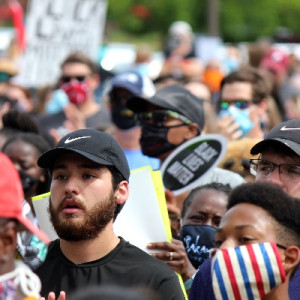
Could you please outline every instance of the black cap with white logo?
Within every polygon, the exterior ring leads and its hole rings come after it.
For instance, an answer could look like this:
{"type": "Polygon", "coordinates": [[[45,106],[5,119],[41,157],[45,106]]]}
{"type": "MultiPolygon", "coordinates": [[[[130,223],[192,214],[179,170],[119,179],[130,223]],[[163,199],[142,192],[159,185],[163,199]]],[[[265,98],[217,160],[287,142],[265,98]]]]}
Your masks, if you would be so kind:
{"type": "Polygon", "coordinates": [[[289,148],[293,151],[300,156],[300,119],[296,119],[292,120],[289,120],[281,123],[272,128],[265,138],[265,139],[253,146],[250,152],[253,156],[260,153],[268,146],[272,143],[278,142],[284,145],[289,148]]]}
{"type": "Polygon", "coordinates": [[[61,139],[56,146],[56,147],[42,154],[38,160],[38,165],[42,168],[52,169],[54,164],[58,157],[67,152],[77,153],[90,160],[101,165],[108,166],[114,166],[123,176],[125,180],[129,181],[130,171],[126,157],[122,149],[115,139],[110,134],[93,129],[81,129],[68,134],[61,139]]]}

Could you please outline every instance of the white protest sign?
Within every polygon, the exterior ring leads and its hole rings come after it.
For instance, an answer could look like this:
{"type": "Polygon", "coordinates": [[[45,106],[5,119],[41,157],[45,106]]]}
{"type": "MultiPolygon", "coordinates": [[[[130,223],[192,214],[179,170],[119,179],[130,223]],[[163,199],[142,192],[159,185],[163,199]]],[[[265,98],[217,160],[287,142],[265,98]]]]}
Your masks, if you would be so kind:
{"type": "Polygon", "coordinates": [[[102,41],[103,32],[105,24],[107,7],[107,0],[31,0],[28,6],[28,10],[26,16],[26,48],[20,62],[20,74],[17,79],[21,83],[29,87],[38,87],[47,84],[55,83],[59,76],[60,70],[60,64],[66,57],[70,53],[76,50],[82,51],[91,58],[96,61],[98,54],[99,46],[102,41]]]}
{"type": "MultiPolygon", "coordinates": [[[[114,224],[114,230],[117,235],[121,236],[132,244],[147,252],[151,252],[146,247],[149,242],[159,242],[168,241],[168,236],[165,227],[163,218],[151,173],[152,171],[150,167],[145,167],[131,172],[130,179],[130,195],[114,224]]],[[[167,208],[165,205],[165,209],[167,213],[167,208]]]]}
{"type": "Polygon", "coordinates": [[[171,153],[163,163],[161,167],[161,170],[164,187],[172,191],[176,195],[180,194],[197,186],[203,176],[213,169],[221,160],[226,153],[227,143],[225,137],[215,134],[209,134],[196,137],[184,143],[171,153]]]}
{"type": "Polygon", "coordinates": [[[44,194],[33,197],[32,200],[33,205],[37,218],[38,218],[39,226],[42,230],[48,237],[51,241],[57,239],[58,237],[50,221],[49,215],[48,211],[49,203],[50,192],[44,194]]]}

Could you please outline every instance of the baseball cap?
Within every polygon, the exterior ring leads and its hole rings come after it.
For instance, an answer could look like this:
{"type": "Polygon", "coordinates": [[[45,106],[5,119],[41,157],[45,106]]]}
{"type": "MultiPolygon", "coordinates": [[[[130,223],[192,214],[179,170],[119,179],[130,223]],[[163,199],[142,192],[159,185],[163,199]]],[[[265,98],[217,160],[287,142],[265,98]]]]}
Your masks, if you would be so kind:
{"type": "Polygon", "coordinates": [[[28,230],[35,235],[42,241],[47,244],[49,243],[49,239],[46,234],[42,231],[28,218],[22,213],[22,204],[24,200],[24,195],[22,186],[20,178],[18,173],[10,159],[4,154],[0,152],[0,166],[1,164],[0,173],[0,218],[12,218],[18,220],[20,225],[20,230],[28,230]]]}
{"type": "Polygon", "coordinates": [[[279,74],[284,72],[287,70],[288,66],[289,58],[287,53],[286,53],[282,50],[278,48],[275,48],[270,50],[262,60],[260,65],[261,67],[279,74]]]}
{"type": "Polygon", "coordinates": [[[281,123],[272,128],[270,132],[266,135],[265,139],[261,141],[254,145],[250,151],[251,155],[255,155],[262,152],[265,148],[273,142],[278,142],[286,146],[296,153],[296,154],[300,156],[300,119],[292,119],[294,120],[289,120],[281,123]]]}
{"type": "Polygon", "coordinates": [[[76,153],[98,164],[106,166],[114,166],[123,176],[127,181],[129,180],[130,172],[127,160],[122,149],[115,139],[110,135],[104,132],[99,131],[95,129],[82,129],[70,133],[64,136],[57,144],[54,148],[41,155],[38,160],[38,165],[43,168],[52,169],[55,162],[58,157],[67,152],[71,152],[76,153]]]}
{"type": "Polygon", "coordinates": [[[126,89],[135,95],[141,96],[143,93],[143,79],[141,75],[139,73],[135,72],[126,72],[116,75],[112,80],[112,89],[117,88],[122,88],[126,89]]]}
{"type": "Polygon", "coordinates": [[[193,122],[198,124],[200,133],[204,125],[204,115],[203,100],[198,98],[191,93],[186,89],[178,85],[169,85],[157,91],[157,93],[152,97],[148,99],[140,97],[135,96],[130,98],[127,103],[128,108],[135,112],[144,112],[148,111],[147,107],[149,103],[162,108],[165,109],[174,111],[188,118],[193,122]]]}
{"type": "Polygon", "coordinates": [[[172,23],[169,28],[169,34],[172,35],[180,35],[191,34],[192,32],[192,28],[190,24],[184,21],[176,21],[172,23]]]}

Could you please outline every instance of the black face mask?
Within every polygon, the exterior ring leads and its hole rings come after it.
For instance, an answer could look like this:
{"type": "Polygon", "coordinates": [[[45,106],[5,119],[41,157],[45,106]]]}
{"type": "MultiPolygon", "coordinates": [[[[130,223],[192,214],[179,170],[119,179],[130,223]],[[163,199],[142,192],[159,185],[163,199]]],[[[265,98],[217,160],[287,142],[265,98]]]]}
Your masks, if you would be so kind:
{"type": "Polygon", "coordinates": [[[147,124],[142,124],[142,130],[140,142],[141,147],[143,154],[152,157],[159,157],[159,156],[175,149],[179,146],[168,142],[168,138],[167,137],[169,129],[184,126],[187,124],[182,124],[178,125],[165,127],[160,125],[160,127],[147,124]]]}
{"type": "Polygon", "coordinates": [[[22,185],[24,193],[26,194],[33,186],[35,184],[39,181],[38,180],[27,174],[21,171],[19,171],[19,173],[21,180],[22,185]]]}
{"type": "Polygon", "coordinates": [[[137,122],[134,116],[134,113],[130,110],[124,105],[120,104],[115,104],[117,105],[113,105],[112,110],[112,120],[115,125],[120,129],[125,130],[130,129],[136,126],[137,126],[137,122]]]}
{"type": "Polygon", "coordinates": [[[193,266],[197,269],[203,263],[205,259],[209,258],[210,250],[215,247],[215,240],[214,240],[216,232],[216,228],[208,225],[185,225],[181,227],[180,239],[184,244],[188,257],[193,266]]]}

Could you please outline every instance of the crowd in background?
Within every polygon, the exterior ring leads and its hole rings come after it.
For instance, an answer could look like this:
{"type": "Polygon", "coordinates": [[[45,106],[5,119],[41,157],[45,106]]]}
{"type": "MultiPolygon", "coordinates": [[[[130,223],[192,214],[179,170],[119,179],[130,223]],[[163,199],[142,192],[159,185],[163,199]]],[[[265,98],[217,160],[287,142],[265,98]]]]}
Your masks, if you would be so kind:
{"type": "MultiPolygon", "coordinates": [[[[79,130],[92,128],[114,137],[123,151],[131,170],[149,165],[156,171],[175,148],[186,141],[200,135],[213,133],[223,135],[228,141],[227,151],[218,166],[197,188],[176,197],[167,189],[166,196],[173,237],[171,242],[157,242],[148,246],[149,250],[158,250],[151,255],[164,262],[182,276],[186,292],[188,293],[198,269],[208,258],[215,245],[215,234],[222,235],[225,245],[225,229],[232,216],[226,212],[242,205],[251,205],[269,215],[289,233],[295,230],[286,220],[282,221],[268,205],[238,199],[240,190],[245,190],[252,198],[269,197],[282,192],[252,182],[261,180],[258,176],[263,167],[269,171],[267,179],[277,166],[280,174],[288,177],[291,172],[298,171],[284,166],[288,162],[268,159],[261,162],[265,149],[256,149],[262,141],[278,137],[272,129],[284,122],[297,121],[300,116],[300,59],[293,53],[288,53],[265,39],[248,46],[247,52],[234,45],[225,45],[226,53],[223,58],[215,57],[205,62],[199,58],[192,28],[187,23],[179,21],[170,26],[169,36],[163,48],[164,58],[157,77],[151,77],[150,66],[152,52],[146,44],[137,48],[135,62],[126,70],[116,74],[107,71],[80,52],[71,52],[61,64],[61,74],[55,83],[36,89],[31,89],[18,84],[18,68],[7,58],[0,59],[0,151],[10,158],[19,173],[24,193],[23,213],[34,222],[38,224],[31,198],[50,191],[51,174],[38,164],[39,157],[48,150],[55,148],[61,139],[79,130]],[[201,237],[201,243],[197,244],[193,237],[201,237]],[[194,246],[200,246],[202,251],[195,251],[194,246]],[[231,193],[239,185],[239,192],[231,193]]],[[[47,244],[29,233],[21,233],[18,237],[17,246],[18,254],[33,271],[40,270],[47,255],[47,244]]],[[[140,291],[120,291],[124,298],[115,289],[109,299],[135,299],[140,291]]],[[[293,197],[300,197],[296,189],[290,189],[283,184],[277,183],[289,196],[285,195],[293,208],[293,197]]],[[[195,292],[196,286],[191,294],[191,299],[212,299],[210,294],[195,292]]],[[[90,291],[92,299],[100,299],[107,292],[95,289],[90,291]]],[[[220,287],[216,288],[216,279],[212,276],[214,294],[224,296],[220,287]]],[[[288,242],[297,245],[299,237],[292,236],[288,242]]],[[[194,284],[205,286],[212,283],[203,283],[199,276],[194,284]]],[[[80,292],[71,299],[85,299],[80,292]]],[[[149,290],[149,299],[159,299],[159,295],[152,295],[149,290]]],[[[288,137],[297,145],[300,138],[288,137]]],[[[267,238],[257,242],[276,242],[267,238]]],[[[286,273],[296,270],[295,264],[286,273]]],[[[43,293],[44,298],[50,290],[45,289],[43,293]]],[[[295,292],[292,299],[300,299],[295,292]]],[[[210,264],[204,272],[210,273],[210,264]]],[[[292,145],[291,149],[298,154],[296,148],[292,145]]],[[[171,299],[181,299],[178,294],[171,299]]],[[[214,261],[214,273],[218,269],[214,261]]],[[[300,179],[299,171],[294,177],[300,179]]],[[[276,234],[279,225],[274,225],[276,234]]],[[[291,216],[293,223],[297,216],[291,216]]]]}

